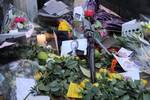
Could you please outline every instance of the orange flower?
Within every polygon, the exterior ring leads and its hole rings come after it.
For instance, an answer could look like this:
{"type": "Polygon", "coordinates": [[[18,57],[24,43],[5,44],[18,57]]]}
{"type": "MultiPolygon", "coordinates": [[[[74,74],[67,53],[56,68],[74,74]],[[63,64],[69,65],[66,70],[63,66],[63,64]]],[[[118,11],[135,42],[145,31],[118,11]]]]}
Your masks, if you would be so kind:
{"type": "Polygon", "coordinates": [[[80,84],[81,89],[82,88],[85,88],[85,84],[88,82],[90,82],[90,80],[86,79],[84,79],[80,84]]]}

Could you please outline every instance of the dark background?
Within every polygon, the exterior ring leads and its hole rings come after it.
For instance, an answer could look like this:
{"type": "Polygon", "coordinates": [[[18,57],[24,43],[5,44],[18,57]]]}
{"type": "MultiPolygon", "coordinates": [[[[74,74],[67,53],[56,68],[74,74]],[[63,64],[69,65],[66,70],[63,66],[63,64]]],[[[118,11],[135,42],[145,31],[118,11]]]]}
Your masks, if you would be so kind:
{"type": "MultiPolygon", "coordinates": [[[[150,17],[150,0],[95,0],[101,2],[101,4],[108,8],[112,10],[123,17],[124,18],[131,19],[140,17],[139,16],[139,14],[149,15],[150,17]]],[[[47,0],[38,0],[38,4],[39,8],[40,9],[46,1],[49,1],[47,0]]],[[[69,5],[73,5],[72,4],[74,0],[59,0],[57,1],[62,1],[69,5]]]]}
{"type": "MultiPolygon", "coordinates": [[[[149,15],[150,17],[150,0],[98,0],[96,1],[100,1],[102,5],[103,5],[112,10],[118,14],[122,16],[121,17],[129,19],[138,18],[139,16],[139,14],[149,15]]],[[[4,19],[3,18],[3,14],[2,7],[8,8],[7,7],[8,2],[12,2],[14,0],[3,0],[4,2],[0,4],[0,20],[4,19]]],[[[37,0],[38,4],[38,9],[41,9],[42,8],[44,3],[48,1],[49,0],[37,0]]],[[[74,0],[60,0],[58,1],[62,1],[69,5],[73,5],[72,4],[74,0]]],[[[1,25],[1,21],[0,23],[1,25]]]]}
{"type": "Polygon", "coordinates": [[[123,17],[124,18],[130,19],[134,18],[138,18],[139,16],[139,14],[149,15],[150,17],[150,0],[100,0],[102,5],[103,5],[112,10],[123,17]]]}

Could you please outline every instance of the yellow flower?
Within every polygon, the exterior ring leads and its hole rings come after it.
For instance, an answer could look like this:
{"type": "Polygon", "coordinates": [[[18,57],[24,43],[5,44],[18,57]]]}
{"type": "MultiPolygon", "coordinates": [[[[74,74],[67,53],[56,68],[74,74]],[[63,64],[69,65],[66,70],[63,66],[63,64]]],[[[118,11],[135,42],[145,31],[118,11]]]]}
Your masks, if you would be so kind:
{"type": "Polygon", "coordinates": [[[109,73],[108,76],[109,76],[109,80],[116,79],[121,80],[123,78],[120,74],[116,73],[109,73]]]}
{"type": "Polygon", "coordinates": [[[40,80],[42,76],[42,73],[37,71],[36,73],[35,71],[34,78],[36,80],[40,80]]]}
{"type": "Polygon", "coordinates": [[[96,73],[96,79],[102,79],[102,77],[100,73],[96,73]]]}
{"type": "Polygon", "coordinates": [[[98,87],[100,85],[98,83],[94,83],[93,86],[98,87]]]}
{"type": "Polygon", "coordinates": [[[70,98],[82,98],[82,97],[79,92],[81,88],[80,87],[79,85],[71,82],[69,86],[68,92],[67,93],[67,97],[70,98]]]}
{"type": "Polygon", "coordinates": [[[145,86],[148,84],[148,81],[143,79],[141,79],[142,84],[145,86]]]}
{"type": "Polygon", "coordinates": [[[85,88],[85,84],[88,82],[90,82],[90,80],[86,79],[84,79],[80,84],[81,89],[82,88],[85,88]]]}
{"type": "Polygon", "coordinates": [[[65,20],[61,20],[58,28],[59,31],[69,31],[67,32],[71,31],[71,27],[67,21],[65,20]]]}
{"type": "Polygon", "coordinates": [[[108,81],[112,81],[113,79],[112,78],[108,78],[108,81]]]}
{"type": "Polygon", "coordinates": [[[108,70],[103,68],[102,68],[98,71],[101,73],[108,73],[108,70]]]}

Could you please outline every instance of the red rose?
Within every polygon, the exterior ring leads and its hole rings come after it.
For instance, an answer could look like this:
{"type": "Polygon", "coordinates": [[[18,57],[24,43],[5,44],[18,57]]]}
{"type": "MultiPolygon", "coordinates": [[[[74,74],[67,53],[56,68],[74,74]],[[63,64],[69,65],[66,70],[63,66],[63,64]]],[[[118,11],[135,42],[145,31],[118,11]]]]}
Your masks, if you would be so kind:
{"type": "Polygon", "coordinates": [[[95,13],[95,12],[96,11],[92,10],[88,9],[90,10],[85,10],[84,13],[85,16],[88,17],[93,17],[95,13]]]}

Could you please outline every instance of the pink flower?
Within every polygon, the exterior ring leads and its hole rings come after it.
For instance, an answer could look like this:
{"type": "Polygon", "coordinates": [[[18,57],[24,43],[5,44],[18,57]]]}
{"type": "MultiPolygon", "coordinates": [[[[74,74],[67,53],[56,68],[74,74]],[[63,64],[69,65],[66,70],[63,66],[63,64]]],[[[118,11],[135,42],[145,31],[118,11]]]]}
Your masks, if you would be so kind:
{"type": "Polygon", "coordinates": [[[15,20],[16,23],[23,23],[23,22],[27,21],[27,19],[22,17],[16,17],[15,20]]]}

